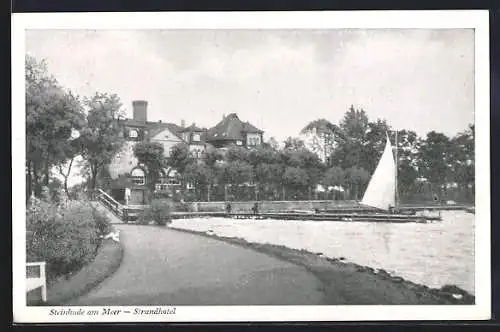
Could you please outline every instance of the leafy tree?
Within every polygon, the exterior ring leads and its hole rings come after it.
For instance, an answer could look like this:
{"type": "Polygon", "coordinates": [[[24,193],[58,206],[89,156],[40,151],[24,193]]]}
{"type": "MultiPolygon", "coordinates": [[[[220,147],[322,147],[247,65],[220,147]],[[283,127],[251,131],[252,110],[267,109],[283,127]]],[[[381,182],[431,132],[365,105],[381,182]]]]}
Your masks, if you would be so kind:
{"type": "Polygon", "coordinates": [[[273,137],[270,137],[268,141],[263,144],[264,145],[276,151],[278,151],[280,148],[279,142],[273,137]]]}
{"type": "Polygon", "coordinates": [[[294,137],[288,137],[284,142],[284,149],[287,149],[296,150],[305,148],[305,143],[302,139],[294,137]]]}
{"type": "MultiPolygon", "coordinates": [[[[452,162],[452,173],[456,182],[465,190],[466,196],[470,195],[470,187],[474,192],[475,176],[475,150],[474,146],[475,140],[475,128],[473,124],[470,124],[467,130],[464,131],[455,136],[451,141],[452,148],[450,154],[450,159],[452,162]]],[[[467,197],[468,200],[471,200],[471,197],[467,197]]]]}
{"type": "Polygon", "coordinates": [[[369,128],[369,121],[365,111],[361,108],[362,109],[356,109],[352,104],[349,109],[345,114],[340,124],[340,129],[344,136],[352,140],[356,141],[361,142],[365,139],[367,131],[369,128]]]}
{"type": "Polygon", "coordinates": [[[331,156],[331,164],[339,166],[344,169],[347,169],[354,166],[360,166],[367,167],[364,157],[366,150],[365,146],[366,136],[369,130],[369,121],[364,109],[355,109],[352,105],[345,114],[339,126],[342,133],[342,137],[339,137],[339,145],[334,151],[331,156]]]}
{"type": "Polygon", "coordinates": [[[227,163],[223,165],[222,180],[223,183],[228,184],[236,184],[236,185],[251,181],[253,177],[253,169],[251,165],[245,161],[241,161],[235,160],[227,163]]]}
{"type": "Polygon", "coordinates": [[[363,168],[367,171],[372,174],[374,172],[380,158],[385,147],[387,135],[392,136],[391,128],[390,127],[385,120],[377,119],[377,121],[368,123],[368,128],[365,136],[363,140],[363,145],[362,149],[363,153],[357,166],[363,168]]]}
{"type": "Polygon", "coordinates": [[[187,166],[192,163],[194,159],[187,145],[183,143],[179,143],[173,146],[167,159],[167,165],[178,171],[181,174],[183,174],[187,166]]]}
{"type": "MultiPolygon", "coordinates": [[[[449,178],[451,169],[449,165],[449,155],[451,144],[450,139],[442,133],[432,131],[427,134],[426,138],[422,141],[419,156],[419,169],[423,177],[436,187],[442,188],[449,178]]],[[[439,190],[438,194],[441,194],[441,190],[439,190]]]]}
{"type": "Polygon", "coordinates": [[[359,199],[361,193],[364,189],[368,183],[370,179],[370,173],[363,169],[359,167],[354,166],[346,170],[346,182],[350,189],[349,191],[354,199],[359,199]]]}
{"type": "Polygon", "coordinates": [[[45,61],[38,61],[33,57],[27,55],[25,59],[26,109],[26,155],[27,199],[31,194],[34,188],[35,195],[39,196],[41,192],[41,186],[49,184],[51,166],[63,164],[69,159],[73,158],[75,154],[74,133],[80,131],[84,123],[82,109],[79,98],[64,90],[53,76],[49,75],[45,61]]]}
{"type": "Polygon", "coordinates": [[[96,93],[93,97],[85,99],[85,104],[88,110],[86,127],[81,132],[80,141],[82,152],[82,156],[86,162],[86,168],[89,173],[91,181],[91,188],[95,190],[97,183],[97,178],[100,171],[109,164],[112,158],[123,144],[122,129],[118,122],[118,118],[123,115],[121,108],[122,104],[119,98],[116,94],[96,93]]]}
{"type": "Polygon", "coordinates": [[[255,167],[258,165],[265,163],[270,164],[279,162],[279,155],[277,151],[269,147],[263,146],[259,146],[250,150],[246,156],[246,160],[255,167]]]}
{"type": "Polygon", "coordinates": [[[225,160],[229,162],[236,161],[248,161],[249,154],[249,150],[243,147],[237,146],[231,146],[227,151],[225,155],[225,160]]]}
{"type": "Polygon", "coordinates": [[[322,181],[322,185],[323,184],[328,187],[329,186],[340,186],[344,185],[345,181],[346,173],[344,170],[339,167],[335,166],[333,166],[325,171],[322,181]]]}
{"type": "Polygon", "coordinates": [[[202,161],[209,167],[213,169],[218,161],[220,161],[224,159],[224,157],[222,153],[217,149],[212,147],[207,147],[202,153],[202,161]]]}
{"type": "Polygon", "coordinates": [[[161,176],[166,163],[164,155],[164,148],[162,144],[157,142],[146,142],[140,142],[134,145],[134,154],[138,161],[146,166],[147,170],[147,176],[148,180],[147,182],[151,190],[154,190],[154,187],[158,180],[161,176]]]}
{"type": "Polygon", "coordinates": [[[188,165],[185,169],[183,176],[184,180],[191,183],[196,186],[206,185],[210,183],[213,176],[212,170],[205,164],[195,162],[188,165]]]}
{"type": "Polygon", "coordinates": [[[420,147],[420,141],[417,135],[414,131],[404,130],[400,130],[398,133],[398,151],[397,155],[398,175],[398,194],[403,195],[409,195],[417,190],[418,166],[418,155],[420,147]]]}
{"type": "Polygon", "coordinates": [[[282,180],[285,187],[288,191],[295,194],[299,193],[303,193],[307,187],[310,181],[307,171],[298,167],[288,166],[285,167],[282,180]]]}

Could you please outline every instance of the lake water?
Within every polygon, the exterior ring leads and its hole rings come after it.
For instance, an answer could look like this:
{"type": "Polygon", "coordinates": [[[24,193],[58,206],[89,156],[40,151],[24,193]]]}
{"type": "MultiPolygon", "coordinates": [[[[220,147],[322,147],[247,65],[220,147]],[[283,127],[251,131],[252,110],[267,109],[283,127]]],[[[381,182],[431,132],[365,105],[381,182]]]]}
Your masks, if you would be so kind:
{"type": "Polygon", "coordinates": [[[244,220],[221,218],[175,219],[170,227],[200,231],[212,230],[216,235],[231,237],[239,237],[251,242],[276,244],[296,249],[303,249],[313,252],[320,252],[331,258],[345,257],[347,261],[375,268],[382,268],[390,273],[429,287],[440,287],[446,284],[454,284],[474,294],[474,215],[461,211],[442,211],[443,220],[426,224],[416,223],[337,222],[327,221],[244,220]]]}

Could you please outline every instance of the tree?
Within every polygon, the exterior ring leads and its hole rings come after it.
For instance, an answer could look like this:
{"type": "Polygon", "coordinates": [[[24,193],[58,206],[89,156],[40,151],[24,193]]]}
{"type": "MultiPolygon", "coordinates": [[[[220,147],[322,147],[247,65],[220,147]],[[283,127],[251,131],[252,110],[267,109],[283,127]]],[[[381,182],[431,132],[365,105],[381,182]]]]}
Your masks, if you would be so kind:
{"type": "Polygon", "coordinates": [[[268,141],[263,144],[264,145],[276,151],[278,151],[280,148],[279,143],[274,137],[270,137],[268,141]]]}
{"type": "Polygon", "coordinates": [[[363,168],[371,174],[374,172],[376,167],[385,147],[387,135],[392,136],[391,128],[385,120],[378,119],[374,122],[368,122],[366,135],[363,140],[362,149],[362,155],[359,159],[360,161],[356,166],[363,168]]]}
{"type": "Polygon", "coordinates": [[[224,158],[223,154],[218,150],[215,148],[211,147],[207,147],[202,153],[202,158],[201,158],[204,163],[213,170],[217,162],[223,160],[224,158]]]}
{"type": "Polygon", "coordinates": [[[369,130],[369,121],[364,109],[355,109],[352,104],[349,109],[345,114],[339,126],[343,137],[339,137],[339,142],[338,146],[331,155],[331,165],[339,166],[344,169],[347,169],[354,166],[360,167],[360,165],[366,167],[365,162],[364,155],[366,151],[365,144],[366,140],[366,136],[369,130]]]}
{"type": "MultiPolygon", "coordinates": [[[[398,151],[397,155],[398,175],[398,194],[403,195],[409,195],[417,189],[416,183],[417,185],[418,172],[420,141],[418,136],[414,131],[404,130],[398,130],[398,151]]],[[[392,137],[394,137],[396,133],[392,133],[392,137]]]]}
{"type": "MultiPolygon", "coordinates": [[[[293,196],[297,196],[298,193],[303,193],[307,187],[310,181],[307,171],[301,168],[292,166],[285,167],[282,180],[285,187],[289,192],[291,191],[293,196]]],[[[284,194],[284,200],[286,197],[284,192],[284,194]]]]}
{"type": "Polygon", "coordinates": [[[305,143],[302,139],[294,137],[288,137],[284,142],[284,149],[298,150],[299,149],[305,148],[305,143]]]}
{"type": "Polygon", "coordinates": [[[249,154],[249,150],[243,147],[237,146],[231,146],[227,151],[225,155],[225,160],[229,162],[234,161],[248,161],[249,154]]]}
{"type": "Polygon", "coordinates": [[[465,191],[468,200],[471,201],[470,188],[474,194],[475,174],[475,150],[474,146],[475,142],[475,128],[473,124],[470,124],[466,130],[457,134],[450,142],[452,147],[451,149],[450,156],[452,171],[453,176],[454,174],[454,179],[465,191]]]}
{"type": "Polygon", "coordinates": [[[179,143],[172,147],[172,148],[166,162],[168,166],[169,166],[178,171],[182,175],[188,165],[192,163],[194,159],[191,153],[187,144],[179,143]]]}
{"type": "Polygon", "coordinates": [[[74,133],[82,129],[84,122],[81,104],[78,98],[71,93],[64,90],[53,76],[48,74],[46,62],[43,60],[39,62],[33,57],[27,55],[25,59],[26,109],[26,155],[27,199],[34,190],[36,197],[40,195],[42,185],[48,186],[52,166],[66,163],[67,160],[73,158],[75,153],[74,133]]]}
{"type": "Polygon", "coordinates": [[[445,134],[432,131],[427,134],[426,138],[422,141],[419,156],[419,161],[420,163],[419,168],[420,174],[436,187],[440,188],[438,193],[441,194],[441,188],[443,188],[450,176],[451,167],[449,165],[451,146],[450,139],[445,134]]]}
{"type": "Polygon", "coordinates": [[[334,166],[325,171],[324,175],[322,179],[322,185],[323,183],[326,187],[333,186],[340,186],[344,185],[345,181],[346,172],[342,169],[340,167],[334,166]]]}
{"type": "Polygon", "coordinates": [[[194,162],[187,165],[182,176],[184,181],[193,184],[198,192],[199,193],[202,188],[207,185],[211,184],[214,175],[212,169],[203,163],[194,162]]]}
{"type": "Polygon", "coordinates": [[[138,161],[146,166],[147,170],[147,176],[148,180],[147,182],[151,190],[154,190],[155,184],[157,183],[163,172],[166,162],[164,155],[164,148],[162,144],[157,142],[146,142],[140,142],[134,145],[134,154],[138,161]]]}
{"type": "Polygon", "coordinates": [[[346,170],[346,182],[350,189],[349,191],[354,199],[359,199],[361,191],[365,188],[368,183],[370,179],[370,174],[365,170],[359,167],[354,166],[346,170]]]}
{"type": "Polygon", "coordinates": [[[253,178],[253,170],[252,166],[248,163],[244,161],[240,161],[236,160],[236,161],[227,162],[224,166],[223,179],[223,183],[230,184],[234,184],[236,185],[251,181],[253,178]]]}
{"type": "Polygon", "coordinates": [[[82,150],[82,156],[86,163],[86,168],[89,173],[91,181],[91,189],[95,189],[97,184],[97,176],[102,169],[109,164],[112,158],[123,144],[122,129],[118,121],[119,117],[123,115],[121,108],[122,104],[119,98],[116,94],[96,93],[93,97],[85,99],[85,104],[88,110],[86,127],[82,131],[80,137],[80,142],[82,150]]]}

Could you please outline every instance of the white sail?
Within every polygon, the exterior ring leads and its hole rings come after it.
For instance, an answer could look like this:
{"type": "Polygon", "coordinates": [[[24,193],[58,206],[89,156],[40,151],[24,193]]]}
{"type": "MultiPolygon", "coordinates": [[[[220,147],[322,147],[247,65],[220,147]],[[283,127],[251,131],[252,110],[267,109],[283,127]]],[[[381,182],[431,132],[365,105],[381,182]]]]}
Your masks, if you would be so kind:
{"type": "Polygon", "coordinates": [[[396,167],[393,155],[391,144],[388,135],[385,148],[381,158],[374,172],[363,197],[361,203],[370,206],[385,210],[395,206],[395,199],[396,181],[395,177],[396,167]]]}

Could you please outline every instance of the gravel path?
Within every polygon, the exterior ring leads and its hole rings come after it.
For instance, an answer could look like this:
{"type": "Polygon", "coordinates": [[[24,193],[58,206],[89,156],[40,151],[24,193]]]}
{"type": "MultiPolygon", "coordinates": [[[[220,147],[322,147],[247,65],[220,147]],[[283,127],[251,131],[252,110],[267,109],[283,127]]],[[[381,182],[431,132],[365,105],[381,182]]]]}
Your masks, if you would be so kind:
{"type": "Polygon", "coordinates": [[[120,232],[120,239],[125,249],[124,258],[118,271],[89,293],[70,303],[72,305],[241,305],[294,305],[323,304],[324,296],[320,281],[304,268],[255,251],[218,240],[172,230],[166,227],[131,225],[114,225],[120,232]]]}

